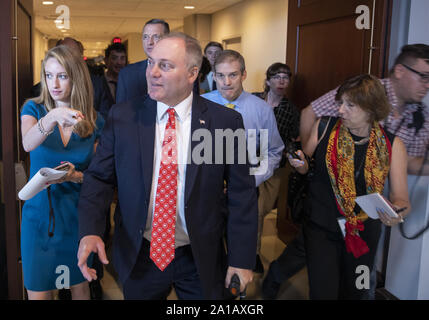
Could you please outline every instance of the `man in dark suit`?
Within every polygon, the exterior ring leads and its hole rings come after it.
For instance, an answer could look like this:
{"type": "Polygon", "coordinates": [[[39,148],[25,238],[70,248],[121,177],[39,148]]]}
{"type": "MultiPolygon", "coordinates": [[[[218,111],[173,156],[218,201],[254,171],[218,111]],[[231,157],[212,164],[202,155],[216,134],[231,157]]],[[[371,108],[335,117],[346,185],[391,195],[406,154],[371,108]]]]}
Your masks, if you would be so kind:
{"type": "MultiPolygon", "coordinates": [[[[116,93],[116,102],[119,103],[127,101],[139,96],[145,96],[147,92],[146,70],[147,66],[147,59],[145,60],[131,64],[125,67],[120,71],[119,76],[116,93]]],[[[170,32],[169,24],[163,20],[159,19],[151,19],[145,23],[142,32],[142,38],[143,50],[148,57],[155,45],[163,35],[170,32]]]]}
{"type": "Polygon", "coordinates": [[[114,187],[118,186],[118,206],[115,215],[115,230],[113,249],[113,260],[127,299],[166,299],[173,285],[179,299],[222,299],[233,275],[238,274],[242,291],[253,278],[253,269],[256,257],[257,215],[257,200],[254,176],[250,175],[242,116],[238,112],[218,105],[194,94],[192,90],[202,59],[201,47],[195,39],[181,33],[168,34],[159,41],[149,56],[147,73],[149,96],[113,106],[109,114],[94,159],[85,174],[79,205],[80,241],[78,256],[80,269],[88,282],[97,278],[95,270],[88,268],[86,262],[90,252],[97,252],[103,263],[108,264],[102,238],[104,227],[104,211],[112,195],[114,187]],[[216,135],[227,130],[236,135],[236,139],[216,139],[216,135]],[[225,203],[224,183],[228,184],[225,203]],[[225,234],[227,251],[224,244],[225,234]]]}

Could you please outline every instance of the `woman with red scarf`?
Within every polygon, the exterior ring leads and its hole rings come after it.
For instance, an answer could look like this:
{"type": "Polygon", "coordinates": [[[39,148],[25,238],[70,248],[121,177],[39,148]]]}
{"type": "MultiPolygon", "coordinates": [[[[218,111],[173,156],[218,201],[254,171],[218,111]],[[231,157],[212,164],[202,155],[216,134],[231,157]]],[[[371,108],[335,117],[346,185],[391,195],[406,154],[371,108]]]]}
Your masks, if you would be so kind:
{"type": "MultiPolygon", "coordinates": [[[[365,299],[369,290],[356,285],[363,265],[372,271],[382,223],[390,227],[400,223],[410,210],[407,185],[407,157],[406,150],[401,140],[383,129],[379,122],[388,115],[390,108],[384,89],[379,80],[369,75],[359,75],[348,80],[338,88],[336,99],[341,102],[338,118],[330,118],[323,134],[319,137],[319,120],[314,126],[309,143],[310,157],[314,157],[314,169],[309,188],[309,200],[311,205],[308,221],[304,227],[304,231],[311,299],[365,299]],[[370,219],[355,202],[357,196],[373,193],[383,194],[384,184],[389,176],[389,197],[392,208],[396,210],[402,209],[397,218],[391,218],[383,212],[379,212],[380,219],[370,219]]],[[[298,151],[299,159],[289,158],[290,163],[301,174],[307,173],[309,166],[308,162],[302,151],[298,151]]]]}

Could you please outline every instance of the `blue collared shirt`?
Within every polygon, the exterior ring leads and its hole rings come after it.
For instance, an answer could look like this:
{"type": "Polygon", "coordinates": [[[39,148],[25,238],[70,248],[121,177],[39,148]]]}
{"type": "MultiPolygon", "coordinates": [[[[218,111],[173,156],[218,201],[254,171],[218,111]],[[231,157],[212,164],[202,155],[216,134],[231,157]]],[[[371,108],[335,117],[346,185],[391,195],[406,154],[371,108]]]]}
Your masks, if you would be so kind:
{"type": "MultiPolygon", "coordinates": [[[[219,91],[215,90],[201,96],[205,98],[221,105],[229,103],[236,105],[234,109],[242,115],[248,141],[256,138],[256,148],[260,149],[259,168],[254,171],[256,184],[257,186],[271,177],[274,171],[279,165],[284,147],[283,142],[278,131],[276,120],[272,108],[263,100],[245,91],[234,101],[229,101],[222,97],[219,91]],[[268,149],[264,157],[264,144],[260,145],[261,139],[261,130],[267,130],[268,136],[268,149]]],[[[251,163],[255,163],[251,145],[248,144],[249,148],[249,159],[251,163]]]]}

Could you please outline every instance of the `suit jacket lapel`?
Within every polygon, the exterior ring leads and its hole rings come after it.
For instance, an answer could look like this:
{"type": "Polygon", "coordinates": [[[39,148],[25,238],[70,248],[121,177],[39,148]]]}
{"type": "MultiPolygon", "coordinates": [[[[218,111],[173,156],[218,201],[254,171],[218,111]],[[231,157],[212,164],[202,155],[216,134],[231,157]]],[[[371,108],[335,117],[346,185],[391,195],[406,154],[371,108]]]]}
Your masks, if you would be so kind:
{"type": "Polygon", "coordinates": [[[147,97],[142,105],[138,106],[137,112],[138,116],[139,132],[139,136],[140,150],[142,162],[142,169],[144,185],[146,194],[145,193],[147,204],[150,200],[150,195],[152,183],[153,168],[154,150],[155,128],[156,118],[157,102],[147,97]]]}
{"type": "MultiPolygon", "coordinates": [[[[187,157],[192,157],[192,151],[201,141],[192,141],[192,135],[196,129],[208,129],[210,124],[208,114],[206,113],[207,107],[204,102],[199,96],[194,94],[192,105],[191,123],[190,152],[187,157]]],[[[193,163],[192,158],[188,159],[188,163],[186,170],[185,193],[185,204],[187,204],[197,176],[200,166],[193,163]]]]}

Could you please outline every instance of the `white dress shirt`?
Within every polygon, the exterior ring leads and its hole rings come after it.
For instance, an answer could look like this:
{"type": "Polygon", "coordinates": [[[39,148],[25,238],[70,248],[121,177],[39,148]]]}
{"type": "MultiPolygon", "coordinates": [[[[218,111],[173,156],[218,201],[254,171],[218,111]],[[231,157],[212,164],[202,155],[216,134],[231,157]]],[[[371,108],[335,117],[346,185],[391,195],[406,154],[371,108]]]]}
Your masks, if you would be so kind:
{"type": "MultiPolygon", "coordinates": [[[[172,107],[175,109],[176,123],[176,142],[178,159],[178,173],[176,218],[175,239],[175,246],[176,248],[190,243],[186,225],[184,208],[185,192],[186,168],[191,131],[191,116],[193,92],[188,97],[177,105],[172,107]]],[[[161,102],[157,102],[157,119],[156,117],[154,164],[153,171],[152,184],[148,214],[144,236],[147,240],[151,240],[153,214],[160,166],[162,146],[165,130],[168,120],[168,111],[169,106],[161,102]]]]}

